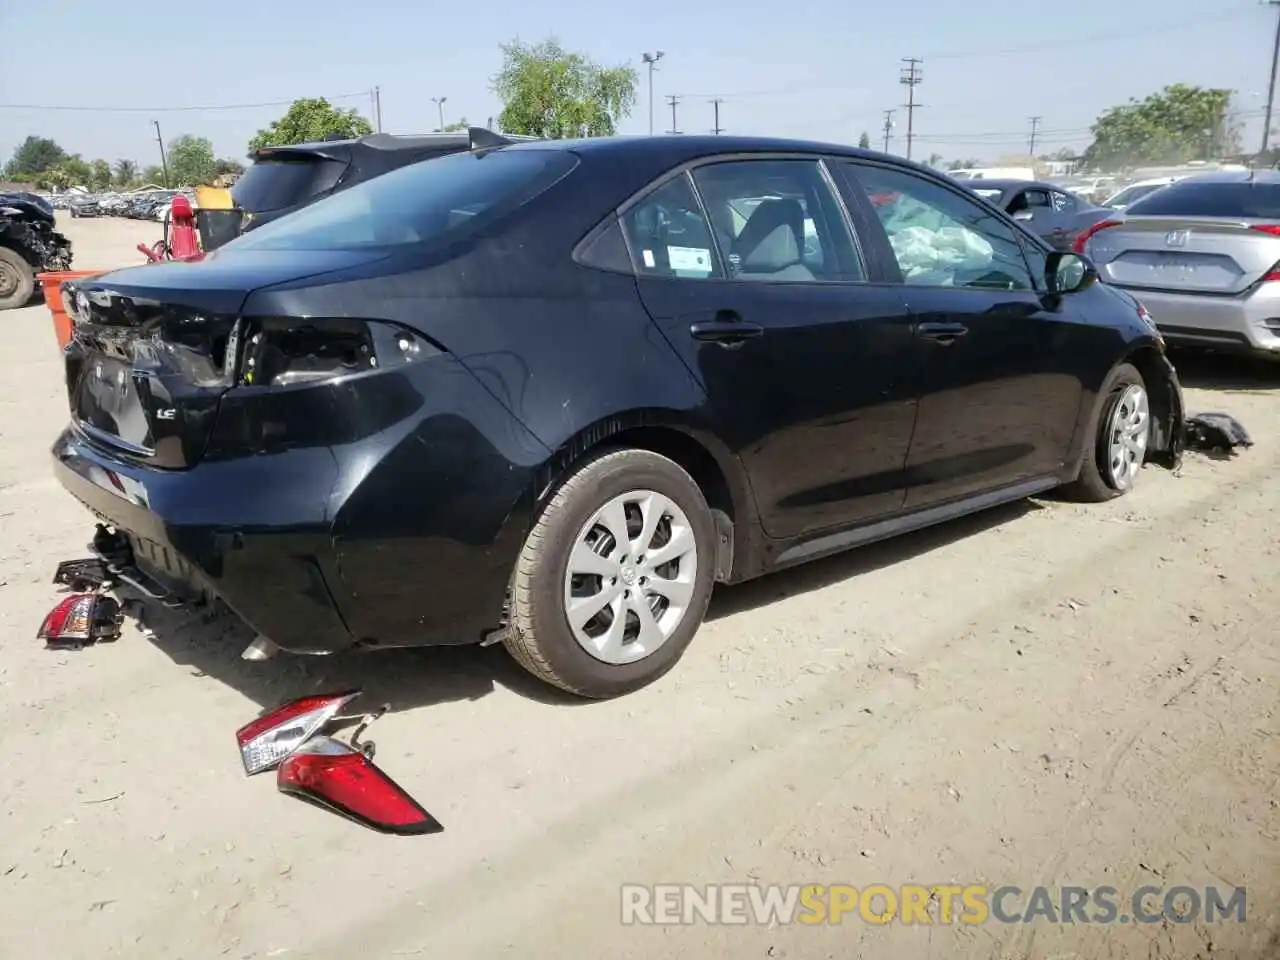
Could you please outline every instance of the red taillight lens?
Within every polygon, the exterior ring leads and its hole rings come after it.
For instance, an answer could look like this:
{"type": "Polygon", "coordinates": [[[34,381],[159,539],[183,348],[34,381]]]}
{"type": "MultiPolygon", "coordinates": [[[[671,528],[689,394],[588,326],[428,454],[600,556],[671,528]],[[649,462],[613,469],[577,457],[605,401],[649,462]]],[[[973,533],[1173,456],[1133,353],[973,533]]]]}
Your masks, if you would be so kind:
{"type": "Polygon", "coordinates": [[[1261,224],[1257,225],[1250,225],[1250,229],[1276,236],[1280,236],[1280,224],[1261,224]]]}
{"type": "Polygon", "coordinates": [[[71,594],[59,602],[45,618],[37,634],[38,639],[42,639],[50,646],[83,646],[99,640],[113,639],[120,633],[121,613],[119,603],[111,597],[101,594],[71,594]]]}
{"type": "Polygon", "coordinates": [[[1084,254],[1087,241],[1094,235],[1102,230],[1120,225],[1124,221],[1112,220],[1103,220],[1091,226],[1077,235],[1073,243],[1073,251],[1078,254],[1084,254]]]}
{"type": "Polygon", "coordinates": [[[301,747],[340,711],[348,703],[359,695],[358,691],[337,694],[303,697],[285,704],[239,729],[236,735],[246,773],[252,775],[271,769],[301,747]]]}
{"type": "Polygon", "coordinates": [[[380,832],[401,835],[420,835],[443,832],[443,826],[362,753],[334,739],[321,736],[309,741],[281,763],[278,773],[278,788],[281,792],[324,807],[380,832]]]}

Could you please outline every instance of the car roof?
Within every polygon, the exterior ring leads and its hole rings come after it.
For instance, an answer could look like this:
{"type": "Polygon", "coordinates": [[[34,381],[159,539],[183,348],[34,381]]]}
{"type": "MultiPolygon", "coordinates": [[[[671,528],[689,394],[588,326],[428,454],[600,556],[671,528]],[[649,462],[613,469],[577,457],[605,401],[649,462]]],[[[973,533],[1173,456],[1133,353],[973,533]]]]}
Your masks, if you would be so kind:
{"type": "Polygon", "coordinates": [[[797,153],[817,153],[892,162],[899,165],[925,169],[918,164],[870,150],[850,146],[810,140],[746,136],[705,135],[668,135],[664,136],[620,136],[566,140],[536,140],[512,144],[502,149],[535,150],[568,150],[584,156],[632,156],[674,165],[711,155],[760,152],[797,153]]]}
{"type": "Polygon", "coordinates": [[[1177,181],[1178,185],[1197,183],[1245,183],[1250,182],[1262,184],[1280,184],[1280,171],[1265,169],[1255,170],[1222,170],[1203,173],[1182,178],[1177,181]]]}

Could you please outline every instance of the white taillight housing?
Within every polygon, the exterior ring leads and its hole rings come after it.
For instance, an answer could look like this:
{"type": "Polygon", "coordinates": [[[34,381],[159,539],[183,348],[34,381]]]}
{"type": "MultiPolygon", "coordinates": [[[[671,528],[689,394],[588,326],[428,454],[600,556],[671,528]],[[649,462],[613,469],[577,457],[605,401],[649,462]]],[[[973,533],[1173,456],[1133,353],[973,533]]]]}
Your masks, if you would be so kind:
{"type": "Polygon", "coordinates": [[[339,714],[342,709],[359,695],[358,690],[344,693],[303,697],[284,704],[237,730],[236,736],[246,774],[252,775],[272,769],[301,747],[339,714]]]}
{"type": "Polygon", "coordinates": [[[119,635],[123,617],[120,605],[114,598],[101,593],[78,593],[66,596],[49,613],[42,622],[37,634],[50,647],[83,647],[99,641],[116,639],[119,635]]]}

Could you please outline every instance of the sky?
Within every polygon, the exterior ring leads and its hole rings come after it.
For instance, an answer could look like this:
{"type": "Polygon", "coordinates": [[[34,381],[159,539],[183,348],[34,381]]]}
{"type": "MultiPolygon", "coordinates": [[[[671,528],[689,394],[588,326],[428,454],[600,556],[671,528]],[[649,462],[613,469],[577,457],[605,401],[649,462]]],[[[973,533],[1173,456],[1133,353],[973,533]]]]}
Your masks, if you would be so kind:
{"type": "Polygon", "coordinates": [[[119,0],[0,1],[0,35],[9,38],[0,57],[0,163],[29,135],[46,136],[85,158],[131,159],[144,166],[160,162],[153,120],[167,141],[186,133],[210,138],[217,154],[243,160],[248,140],[297,98],[320,96],[370,115],[372,89],[379,88],[383,129],[392,133],[424,133],[438,127],[436,99],[443,97],[446,123],[464,118],[482,126],[502,108],[489,87],[501,64],[500,44],[516,38],[532,43],[550,37],[604,65],[634,64],[641,71],[637,107],[618,132],[640,134],[649,130],[648,78],[640,54],[664,51],[654,77],[654,129],[663,133],[673,125],[667,97],[677,95],[676,123],[683,133],[711,132],[717,97],[724,132],[854,143],[864,131],[881,148],[885,110],[896,110],[890,151],[905,154],[907,88],[899,82],[902,57],[922,58],[913,157],[988,160],[1026,152],[1032,117],[1040,117],[1036,154],[1088,145],[1088,127],[1102,110],[1177,82],[1235,89],[1247,148],[1258,148],[1277,9],[1254,0],[1081,0],[1045,7],[1011,0],[918,0],[862,10],[845,0],[735,0],[731,3],[650,0],[641,6],[588,0],[489,0],[473,4],[393,0],[225,0],[202,8],[169,6],[163,16],[119,0]]]}

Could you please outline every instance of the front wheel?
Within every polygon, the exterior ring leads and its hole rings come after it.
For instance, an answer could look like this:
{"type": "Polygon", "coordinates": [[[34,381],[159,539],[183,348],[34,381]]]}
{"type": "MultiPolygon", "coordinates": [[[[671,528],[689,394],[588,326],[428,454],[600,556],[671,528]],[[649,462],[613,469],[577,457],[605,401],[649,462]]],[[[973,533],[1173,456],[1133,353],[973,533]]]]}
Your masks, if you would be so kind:
{"type": "Polygon", "coordinates": [[[716,540],[714,524],[700,488],[677,463],[649,451],[618,448],[598,454],[579,466],[549,500],[527,539],[516,566],[511,589],[510,632],[505,646],[522,666],[545,681],[580,696],[601,700],[630,692],[656,680],[677,663],[703,620],[714,581],[716,540]]]}
{"type": "Polygon", "coordinates": [[[34,293],[35,283],[34,271],[29,263],[18,252],[6,247],[0,247],[0,310],[8,310],[25,306],[34,293]]]}
{"type": "Polygon", "coordinates": [[[1147,387],[1140,372],[1130,364],[1124,363],[1114,368],[1104,384],[1101,394],[1104,398],[1095,421],[1091,426],[1090,444],[1078,479],[1066,489],[1068,494],[1086,502],[1101,502],[1121,496],[1132,490],[1145,460],[1151,434],[1152,422],[1147,387]]]}

